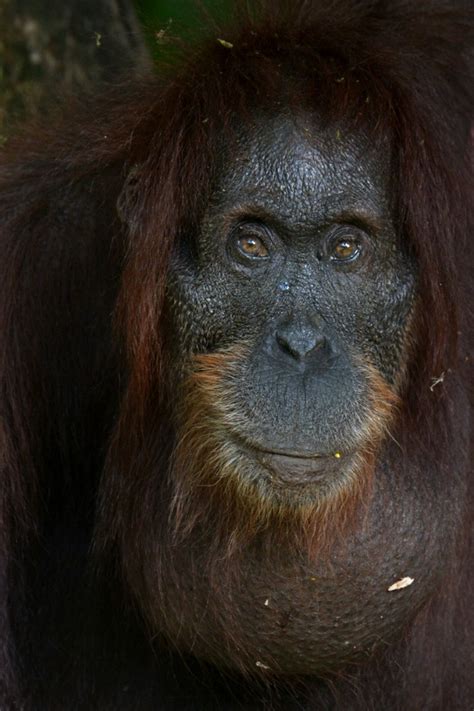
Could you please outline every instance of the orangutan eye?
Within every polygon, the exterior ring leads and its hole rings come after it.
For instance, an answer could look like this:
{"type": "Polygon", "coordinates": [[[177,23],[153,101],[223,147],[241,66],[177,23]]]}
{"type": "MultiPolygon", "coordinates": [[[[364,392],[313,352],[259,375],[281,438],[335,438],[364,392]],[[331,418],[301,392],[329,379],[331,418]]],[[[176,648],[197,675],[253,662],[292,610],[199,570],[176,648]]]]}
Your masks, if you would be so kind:
{"type": "Polygon", "coordinates": [[[341,261],[346,261],[353,260],[359,256],[360,252],[360,245],[356,241],[345,238],[341,238],[334,246],[331,256],[334,259],[341,261]]]}
{"type": "Polygon", "coordinates": [[[268,250],[261,238],[256,235],[246,235],[239,237],[237,244],[240,251],[246,256],[252,258],[264,258],[268,257],[268,250]]]}
{"type": "Polygon", "coordinates": [[[328,251],[328,255],[331,261],[341,264],[354,262],[362,255],[362,240],[356,235],[354,235],[345,231],[345,234],[335,234],[329,242],[328,251]]]}

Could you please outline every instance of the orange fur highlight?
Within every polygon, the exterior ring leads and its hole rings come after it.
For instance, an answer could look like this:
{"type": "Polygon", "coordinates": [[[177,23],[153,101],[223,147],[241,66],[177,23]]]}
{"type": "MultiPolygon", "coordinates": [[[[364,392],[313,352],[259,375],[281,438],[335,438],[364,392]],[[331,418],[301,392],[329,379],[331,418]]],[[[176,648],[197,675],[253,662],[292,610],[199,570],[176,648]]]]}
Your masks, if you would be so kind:
{"type": "Polygon", "coordinates": [[[222,557],[230,557],[261,534],[266,544],[272,546],[283,540],[313,559],[317,555],[329,555],[357,524],[363,523],[370,503],[375,461],[381,443],[389,432],[398,404],[398,396],[372,365],[362,364],[368,384],[368,411],[357,426],[361,447],[341,481],[329,484],[319,497],[303,492],[301,500],[292,505],[274,491],[268,493],[261,484],[245,474],[249,467],[248,462],[231,434],[242,415],[233,406],[232,383],[238,363],[247,356],[245,346],[238,346],[225,351],[197,356],[194,360],[194,368],[184,387],[183,404],[178,417],[178,430],[181,434],[176,446],[169,471],[169,484],[173,493],[170,514],[170,522],[175,542],[185,540],[212,519],[214,535],[213,545],[222,557]]]}

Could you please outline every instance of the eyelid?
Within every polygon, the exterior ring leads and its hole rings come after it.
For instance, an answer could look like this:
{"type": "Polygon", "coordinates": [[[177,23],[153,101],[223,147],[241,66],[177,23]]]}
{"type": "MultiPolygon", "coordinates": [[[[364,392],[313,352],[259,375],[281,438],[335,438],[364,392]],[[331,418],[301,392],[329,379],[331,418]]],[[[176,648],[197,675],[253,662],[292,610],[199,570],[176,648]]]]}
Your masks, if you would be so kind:
{"type": "Polygon", "coordinates": [[[332,225],[343,227],[353,228],[362,233],[370,238],[377,238],[383,230],[383,225],[375,218],[371,219],[368,215],[367,217],[361,215],[350,214],[346,215],[340,215],[338,219],[332,225]]]}
{"type": "Polygon", "coordinates": [[[230,232],[237,230],[248,230],[250,233],[253,229],[258,234],[262,233],[264,234],[270,232],[269,227],[265,223],[260,221],[257,219],[249,219],[247,220],[241,220],[232,228],[231,228],[230,232]]]}
{"type": "Polygon", "coordinates": [[[326,232],[327,238],[332,238],[332,236],[346,235],[349,237],[364,239],[371,241],[377,237],[377,233],[373,228],[373,226],[363,223],[354,221],[350,222],[345,221],[343,222],[335,222],[330,225],[326,232]]]}
{"type": "Polygon", "coordinates": [[[350,217],[341,219],[336,221],[332,223],[331,227],[336,229],[340,228],[342,229],[346,228],[350,230],[351,229],[358,231],[370,236],[376,234],[378,230],[376,226],[372,224],[367,222],[361,218],[352,216],[350,217]]]}

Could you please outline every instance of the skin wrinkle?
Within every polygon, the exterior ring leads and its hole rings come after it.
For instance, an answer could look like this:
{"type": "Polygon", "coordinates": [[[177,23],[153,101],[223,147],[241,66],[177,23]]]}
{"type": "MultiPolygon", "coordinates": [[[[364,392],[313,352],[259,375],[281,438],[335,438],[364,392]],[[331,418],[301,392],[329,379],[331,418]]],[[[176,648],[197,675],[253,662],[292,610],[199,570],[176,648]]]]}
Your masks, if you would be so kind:
{"type": "MultiPolygon", "coordinates": [[[[366,210],[369,205],[377,212],[377,208],[388,200],[383,187],[388,166],[382,166],[372,147],[366,144],[365,137],[351,133],[348,139],[335,142],[331,137],[332,132],[324,131],[323,135],[310,141],[310,134],[301,127],[301,117],[284,117],[265,118],[265,125],[270,124],[270,130],[266,130],[264,136],[260,135],[258,126],[252,141],[240,147],[247,152],[249,159],[243,161],[246,170],[241,171],[240,160],[235,161],[235,170],[230,175],[230,181],[235,190],[235,176],[237,172],[243,173],[258,194],[266,190],[262,196],[277,212],[280,197],[286,205],[291,200],[295,208],[285,213],[285,219],[291,223],[296,217],[307,214],[305,196],[321,198],[333,209],[332,196],[346,193],[352,199],[359,198],[361,206],[366,210]],[[380,179],[374,182],[366,171],[367,165],[375,166],[380,179]],[[259,155],[259,161],[252,160],[256,150],[259,155]],[[320,195],[315,196],[315,192],[319,187],[320,195]],[[341,182],[341,174],[346,176],[341,182]],[[272,205],[272,197],[276,199],[272,205]]],[[[321,213],[315,213],[314,225],[323,222],[321,213]]],[[[224,196],[229,193],[229,186],[224,182],[222,189],[224,196]]],[[[313,210],[317,210],[321,203],[320,199],[312,204],[313,210]]]]}
{"type": "Polygon", "coordinates": [[[194,353],[197,341],[205,348],[206,337],[217,346],[220,334],[226,333],[227,343],[243,337],[256,344],[240,383],[239,406],[264,442],[300,440],[303,449],[313,448],[308,442],[320,440],[322,449],[344,449],[345,441],[350,441],[350,411],[361,407],[363,392],[350,351],[365,353],[389,381],[397,380],[397,368],[403,354],[403,329],[410,307],[414,282],[412,266],[394,248],[397,240],[388,210],[387,165],[378,161],[361,136],[351,136],[348,142],[335,144],[323,130],[319,139],[308,144],[307,134],[301,131],[299,119],[278,118],[270,120],[270,132],[258,125],[239,144],[240,155],[221,176],[198,242],[198,271],[183,272],[178,261],[169,288],[180,323],[185,313],[203,313],[192,321],[206,324],[206,332],[196,339],[196,329],[186,326],[180,330],[181,337],[193,339],[179,347],[194,353]],[[295,323],[314,313],[330,346],[330,363],[318,381],[308,375],[299,382],[292,375],[292,362],[285,361],[271,373],[264,361],[276,362],[267,344],[273,343],[275,328],[288,317],[295,323]],[[316,258],[333,217],[352,215],[363,206],[358,222],[366,223],[371,254],[350,274],[316,258]],[[232,264],[227,256],[224,237],[244,212],[245,201],[251,198],[258,220],[264,220],[272,231],[264,236],[270,240],[270,256],[257,268],[240,267],[229,274],[230,284],[224,283],[232,264]],[[330,209],[330,197],[337,195],[337,209],[330,209]],[[289,286],[284,293],[277,288],[283,279],[289,286]],[[282,381],[276,374],[288,369],[289,375],[282,381]],[[275,411],[270,411],[268,403],[276,403],[275,411]],[[378,331],[387,334],[380,340],[378,331]]]}

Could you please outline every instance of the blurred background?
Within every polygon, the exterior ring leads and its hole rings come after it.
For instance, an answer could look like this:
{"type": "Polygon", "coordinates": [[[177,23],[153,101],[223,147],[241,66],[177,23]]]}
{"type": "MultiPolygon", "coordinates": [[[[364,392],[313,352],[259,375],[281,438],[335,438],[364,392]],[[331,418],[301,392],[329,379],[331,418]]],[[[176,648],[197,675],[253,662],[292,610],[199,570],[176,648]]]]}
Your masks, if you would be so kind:
{"type": "Polygon", "coordinates": [[[156,27],[165,25],[171,19],[173,24],[182,29],[191,27],[199,34],[199,24],[202,19],[202,9],[207,10],[213,15],[217,15],[224,14],[230,10],[232,4],[230,0],[202,0],[200,4],[193,0],[136,0],[134,4],[141,22],[146,26],[156,27]],[[201,4],[201,14],[199,6],[201,4]]]}
{"type": "Polygon", "coordinates": [[[153,61],[166,47],[167,39],[172,36],[183,36],[198,39],[204,31],[209,17],[224,17],[231,12],[233,0],[0,0],[0,147],[19,123],[32,116],[47,114],[65,102],[70,94],[80,95],[84,92],[99,91],[102,85],[133,77],[135,73],[153,70],[153,61]]]}

